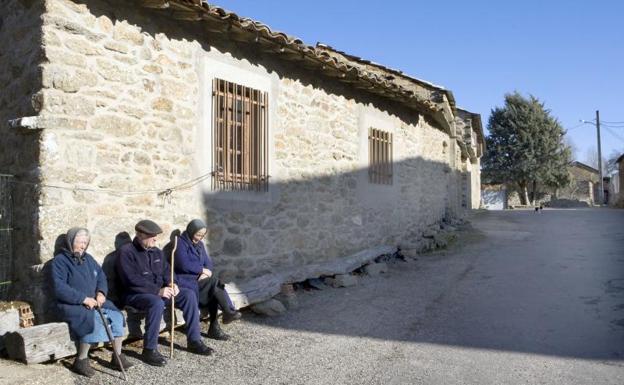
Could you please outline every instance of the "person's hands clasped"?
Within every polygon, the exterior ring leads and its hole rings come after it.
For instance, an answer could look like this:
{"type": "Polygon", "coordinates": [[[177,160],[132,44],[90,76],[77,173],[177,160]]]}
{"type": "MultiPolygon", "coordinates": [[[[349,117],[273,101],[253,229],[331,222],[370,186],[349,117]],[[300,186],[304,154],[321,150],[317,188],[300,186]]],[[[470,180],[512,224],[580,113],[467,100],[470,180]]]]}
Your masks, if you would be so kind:
{"type": "Polygon", "coordinates": [[[179,287],[175,284],[174,283],[173,288],[169,286],[168,286],[161,288],[159,292],[159,296],[166,299],[170,299],[171,297],[175,297],[179,292],[179,287]]]}
{"type": "Polygon", "coordinates": [[[207,279],[205,278],[210,278],[212,275],[212,271],[206,268],[205,268],[201,270],[203,271],[202,272],[198,278],[198,280],[207,279]]]}
{"type": "Polygon", "coordinates": [[[95,299],[98,307],[102,307],[103,305],[106,301],[106,297],[102,292],[98,292],[95,299]]]}
{"type": "Polygon", "coordinates": [[[90,297],[86,297],[83,301],[83,305],[89,309],[92,309],[98,306],[98,302],[94,298],[90,297]]]}

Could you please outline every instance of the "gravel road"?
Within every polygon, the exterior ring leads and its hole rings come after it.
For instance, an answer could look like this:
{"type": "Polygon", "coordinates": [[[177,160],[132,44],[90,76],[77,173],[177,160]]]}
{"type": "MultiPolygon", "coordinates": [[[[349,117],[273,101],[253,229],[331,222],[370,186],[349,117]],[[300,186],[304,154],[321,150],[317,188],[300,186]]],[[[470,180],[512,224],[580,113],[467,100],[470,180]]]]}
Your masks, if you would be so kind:
{"type": "MultiPolygon", "coordinates": [[[[246,312],[242,321],[224,327],[234,339],[226,342],[205,341],[217,351],[212,357],[199,357],[182,350],[186,344],[182,333],[177,333],[177,341],[181,347],[165,368],[149,367],[132,358],[137,365],[129,370],[129,384],[534,384],[624,384],[624,210],[592,210],[545,210],[540,215],[527,211],[475,213],[472,218],[474,229],[462,232],[459,242],[449,250],[420,257],[416,260],[392,264],[388,273],[377,277],[362,277],[356,287],[296,292],[300,307],[279,317],[265,318],[246,312]]],[[[90,381],[74,376],[76,384],[120,384],[119,374],[98,364],[98,375],[90,381]]],[[[125,347],[131,357],[138,357],[139,343],[125,347]]],[[[101,349],[93,355],[107,361],[111,353],[101,349]]],[[[160,352],[169,353],[164,339],[160,352]]]]}

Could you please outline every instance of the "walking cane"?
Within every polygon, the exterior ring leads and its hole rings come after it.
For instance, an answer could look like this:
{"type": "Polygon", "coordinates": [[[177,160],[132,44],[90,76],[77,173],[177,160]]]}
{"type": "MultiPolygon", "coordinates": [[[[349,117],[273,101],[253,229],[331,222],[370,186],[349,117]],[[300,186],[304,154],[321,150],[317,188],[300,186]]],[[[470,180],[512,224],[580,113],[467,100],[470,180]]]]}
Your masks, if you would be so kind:
{"type": "MultiPolygon", "coordinates": [[[[175,298],[172,294],[171,301],[171,319],[170,324],[171,322],[170,331],[170,359],[173,358],[174,342],[175,313],[175,298]]],[[[177,236],[174,236],[174,246],[171,254],[170,285],[173,292],[174,289],[174,268],[175,254],[177,247],[177,236]]]]}
{"type": "Polygon", "coordinates": [[[100,306],[96,306],[96,308],[101,318],[105,328],[108,337],[110,342],[113,346],[113,354],[122,372],[124,381],[127,381],[125,369],[124,368],[119,355],[115,349],[114,340],[113,336],[107,321],[102,311],[100,306]]]}

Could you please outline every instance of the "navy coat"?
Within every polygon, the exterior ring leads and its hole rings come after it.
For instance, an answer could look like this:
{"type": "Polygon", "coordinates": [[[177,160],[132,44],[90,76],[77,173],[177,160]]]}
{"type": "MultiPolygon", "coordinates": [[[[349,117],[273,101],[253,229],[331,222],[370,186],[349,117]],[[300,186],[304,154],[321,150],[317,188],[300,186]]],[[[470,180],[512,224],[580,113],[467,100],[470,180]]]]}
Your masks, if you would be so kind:
{"type": "MultiPolygon", "coordinates": [[[[95,309],[88,309],[82,304],[86,297],[96,298],[97,292],[102,292],[106,297],[108,289],[106,276],[100,266],[90,254],[84,253],[84,262],[79,264],[69,251],[64,250],[53,258],[51,270],[51,279],[53,291],[56,299],[56,306],[59,312],[59,317],[68,323],[72,337],[78,339],[92,332],[94,328],[94,318],[93,313],[95,309]]],[[[109,309],[118,310],[111,301],[107,300],[102,306],[109,309]]]]}
{"type": "Polygon", "coordinates": [[[209,255],[203,242],[193,243],[186,230],[179,238],[174,261],[174,269],[177,279],[177,283],[180,287],[184,287],[193,290],[196,295],[199,300],[199,289],[197,280],[204,268],[213,271],[213,262],[209,255]]]}
{"type": "Polygon", "coordinates": [[[121,284],[120,291],[123,299],[128,295],[137,294],[153,294],[158,295],[161,288],[170,284],[170,266],[164,257],[162,251],[157,248],[145,249],[136,237],[132,243],[127,243],[119,249],[119,254],[116,260],[116,269],[117,275],[121,284]]]}

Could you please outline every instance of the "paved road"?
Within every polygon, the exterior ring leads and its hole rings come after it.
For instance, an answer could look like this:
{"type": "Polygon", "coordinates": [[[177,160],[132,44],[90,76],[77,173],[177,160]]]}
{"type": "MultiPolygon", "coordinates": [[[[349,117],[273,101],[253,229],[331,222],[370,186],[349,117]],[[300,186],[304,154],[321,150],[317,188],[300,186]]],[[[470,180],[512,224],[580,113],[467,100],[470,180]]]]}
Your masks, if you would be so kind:
{"type": "MultiPolygon", "coordinates": [[[[416,261],[393,265],[388,275],[377,277],[365,277],[357,287],[299,293],[300,308],[277,318],[261,318],[246,313],[244,321],[227,327],[235,341],[209,343],[218,351],[214,357],[198,358],[181,350],[166,368],[153,369],[140,365],[130,370],[131,384],[195,384],[211,382],[221,384],[624,384],[624,210],[584,209],[580,210],[546,210],[539,215],[529,211],[479,212],[473,218],[474,231],[463,234],[462,247],[446,252],[421,257],[416,261]]],[[[93,383],[118,383],[105,368],[93,383]]]]}

